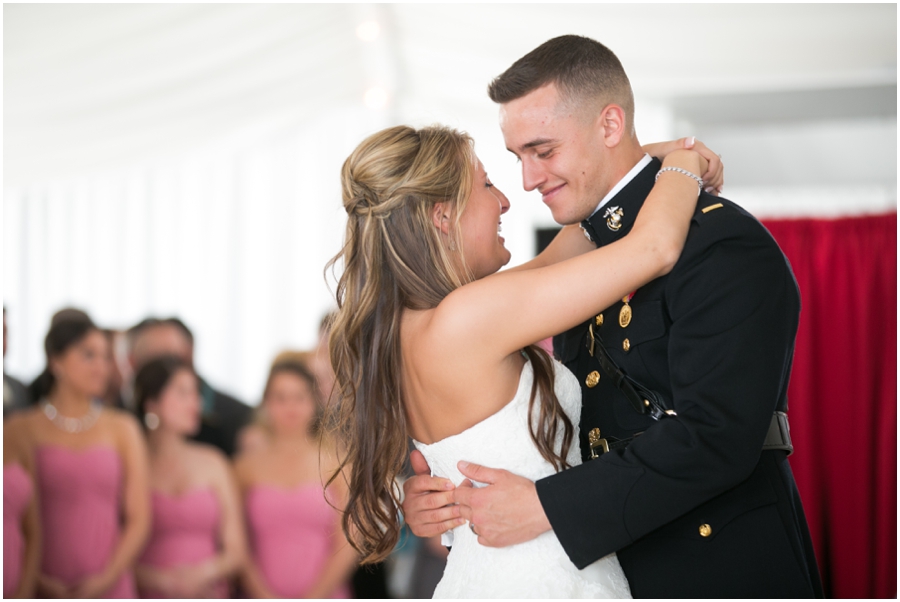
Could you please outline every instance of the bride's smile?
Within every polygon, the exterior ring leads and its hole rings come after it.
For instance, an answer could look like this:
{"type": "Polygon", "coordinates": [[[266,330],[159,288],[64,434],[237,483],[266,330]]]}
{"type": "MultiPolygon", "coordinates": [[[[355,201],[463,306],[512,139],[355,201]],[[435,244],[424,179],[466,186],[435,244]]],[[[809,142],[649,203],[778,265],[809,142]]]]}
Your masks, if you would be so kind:
{"type": "Polygon", "coordinates": [[[500,234],[502,228],[501,216],[509,210],[510,206],[508,199],[500,190],[491,183],[483,166],[479,160],[475,173],[471,194],[460,218],[463,256],[469,269],[476,279],[495,273],[510,261],[510,253],[504,246],[505,240],[500,234]]]}

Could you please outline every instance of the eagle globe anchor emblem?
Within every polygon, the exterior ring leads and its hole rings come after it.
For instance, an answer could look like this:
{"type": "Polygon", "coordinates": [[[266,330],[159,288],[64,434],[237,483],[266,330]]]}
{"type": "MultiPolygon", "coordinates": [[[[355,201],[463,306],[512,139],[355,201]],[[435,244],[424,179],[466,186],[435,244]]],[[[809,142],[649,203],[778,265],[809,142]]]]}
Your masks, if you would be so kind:
{"type": "Polygon", "coordinates": [[[622,224],[621,220],[624,216],[623,210],[617,206],[607,208],[603,216],[606,220],[607,225],[610,230],[615,232],[621,228],[622,224]]]}

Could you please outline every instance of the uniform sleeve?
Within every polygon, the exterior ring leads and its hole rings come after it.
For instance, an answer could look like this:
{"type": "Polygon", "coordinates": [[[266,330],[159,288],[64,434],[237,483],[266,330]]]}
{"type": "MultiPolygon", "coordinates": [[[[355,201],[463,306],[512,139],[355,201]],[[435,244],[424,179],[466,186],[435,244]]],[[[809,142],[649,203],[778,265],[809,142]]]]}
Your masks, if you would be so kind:
{"type": "Polygon", "coordinates": [[[658,421],[626,448],[537,482],[538,494],[559,541],[579,569],[625,546],[747,479],[758,462],[771,416],[786,389],[799,314],[799,294],[788,263],[770,235],[758,222],[734,209],[727,209],[696,224],[681,259],[667,279],[665,298],[671,322],[668,349],[668,365],[676,417],[658,421]]]}

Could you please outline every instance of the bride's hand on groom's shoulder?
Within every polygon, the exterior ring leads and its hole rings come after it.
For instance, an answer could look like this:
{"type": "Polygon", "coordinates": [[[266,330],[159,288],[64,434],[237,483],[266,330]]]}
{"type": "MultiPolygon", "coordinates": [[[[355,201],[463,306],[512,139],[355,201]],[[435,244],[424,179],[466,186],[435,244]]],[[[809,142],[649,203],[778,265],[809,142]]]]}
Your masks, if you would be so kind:
{"type": "Polygon", "coordinates": [[[704,188],[708,193],[718,196],[721,192],[724,181],[724,166],[720,156],[702,142],[692,136],[670,141],[645,144],[642,148],[646,153],[661,160],[665,158],[668,154],[676,150],[687,149],[695,151],[709,163],[705,173],[700,175],[704,182],[704,188]]]}
{"type": "Polygon", "coordinates": [[[528,541],[552,529],[538,497],[534,482],[504,470],[490,468],[466,462],[459,462],[458,469],[470,480],[487,484],[483,487],[473,487],[471,482],[465,481],[452,492],[454,501],[458,504],[463,518],[468,520],[480,544],[491,547],[504,547],[528,541]]]}
{"type": "Polygon", "coordinates": [[[415,475],[403,482],[404,498],[401,506],[405,521],[416,536],[424,538],[434,537],[462,524],[466,521],[460,516],[460,508],[453,503],[453,483],[448,479],[430,476],[430,469],[423,455],[417,449],[411,453],[410,460],[415,475]]]}

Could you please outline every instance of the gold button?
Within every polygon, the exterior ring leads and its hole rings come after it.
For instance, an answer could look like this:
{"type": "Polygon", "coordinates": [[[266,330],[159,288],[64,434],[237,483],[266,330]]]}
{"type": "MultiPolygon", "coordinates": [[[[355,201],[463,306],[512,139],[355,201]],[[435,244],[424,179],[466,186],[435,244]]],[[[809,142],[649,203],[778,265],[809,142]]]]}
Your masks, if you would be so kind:
{"type": "Polygon", "coordinates": [[[597,326],[602,326],[604,319],[604,318],[603,314],[596,315],[595,322],[597,326]]]}
{"type": "Polygon", "coordinates": [[[622,345],[624,351],[627,352],[630,350],[630,343],[629,339],[625,338],[622,345]]]}
{"type": "Polygon", "coordinates": [[[586,378],[585,383],[587,387],[591,388],[595,387],[598,383],[600,379],[600,375],[598,371],[593,371],[588,374],[586,378]]]}
{"type": "Polygon", "coordinates": [[[708,537],[711,535],[712,531],[711,526],[708,524],[702,524],[699,528],[699,533],[703,538],[708,537]]]}

